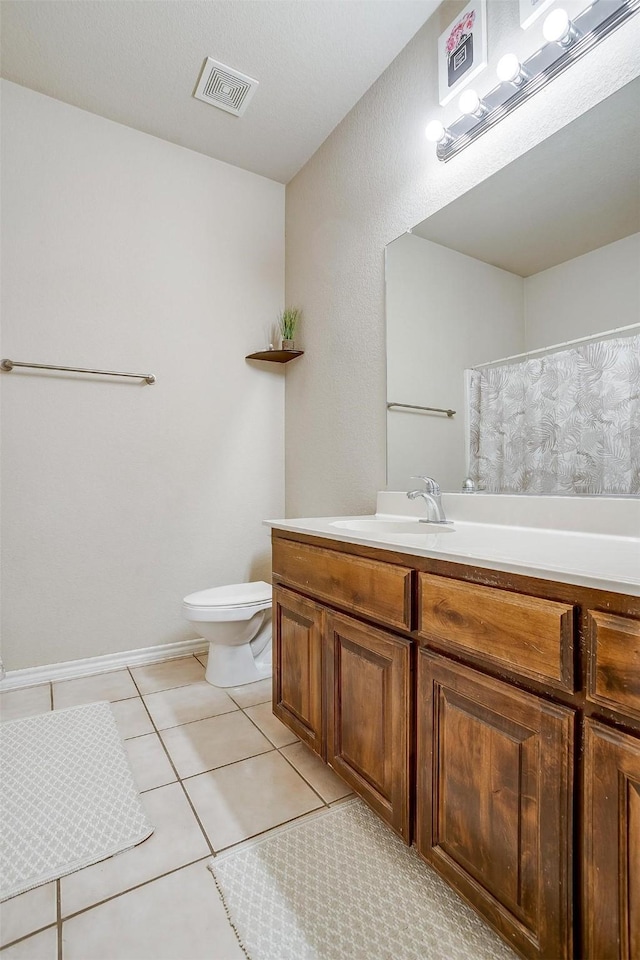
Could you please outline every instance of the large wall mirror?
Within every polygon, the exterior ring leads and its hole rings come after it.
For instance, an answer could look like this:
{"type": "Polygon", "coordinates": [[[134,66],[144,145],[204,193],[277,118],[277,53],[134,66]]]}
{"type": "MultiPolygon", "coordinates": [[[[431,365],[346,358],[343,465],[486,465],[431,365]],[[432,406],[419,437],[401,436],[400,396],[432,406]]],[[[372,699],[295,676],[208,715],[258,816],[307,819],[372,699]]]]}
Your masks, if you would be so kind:
{"type": "Polygon", "coordinates": [[[444,490],[458,491],[470,471],[481,488],[493,492],[640,495],[640,439],[638,435],[640,354],[640,77],[503,169],[390,244],[386,250],[387,371],[387,488],[402,491],[416,485],[412,475],[432,475],[444,490]]]}

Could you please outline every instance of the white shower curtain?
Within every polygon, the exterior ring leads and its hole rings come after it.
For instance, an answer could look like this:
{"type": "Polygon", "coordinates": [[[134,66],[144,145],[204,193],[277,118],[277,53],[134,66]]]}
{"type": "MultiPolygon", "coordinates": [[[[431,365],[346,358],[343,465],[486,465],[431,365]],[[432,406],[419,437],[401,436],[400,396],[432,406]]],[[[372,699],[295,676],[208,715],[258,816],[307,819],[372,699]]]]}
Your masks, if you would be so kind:
{"type": "Polygon", "coordinates": [[[499,366],[472,369],[469,376],[469,474],[479,487],[489,492],[543,494],[640,494],[640,335],[591,342],[547,355],[499,366]]]}

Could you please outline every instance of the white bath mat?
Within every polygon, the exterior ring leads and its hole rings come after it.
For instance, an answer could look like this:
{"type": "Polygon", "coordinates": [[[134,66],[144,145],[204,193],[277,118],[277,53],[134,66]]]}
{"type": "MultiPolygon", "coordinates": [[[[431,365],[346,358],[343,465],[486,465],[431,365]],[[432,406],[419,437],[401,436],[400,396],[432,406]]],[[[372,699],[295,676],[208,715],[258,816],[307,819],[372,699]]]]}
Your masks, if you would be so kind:
{"type": "Polygon", "coordinates": [[[148,837],[154,831],[143,809],[109,702],[100,702],[51,712],[0,724],[0,900],[6,899],[132,847],[148,837]]]}
{"type": "Polygon", "coordinates": [[[212,859],[209,864],[242,947],[251,960],[417,960],[514,960],[516,954],[409,848],[359,800],[332,808],[329,812],[283,830],[243,848],[212,859]]]}

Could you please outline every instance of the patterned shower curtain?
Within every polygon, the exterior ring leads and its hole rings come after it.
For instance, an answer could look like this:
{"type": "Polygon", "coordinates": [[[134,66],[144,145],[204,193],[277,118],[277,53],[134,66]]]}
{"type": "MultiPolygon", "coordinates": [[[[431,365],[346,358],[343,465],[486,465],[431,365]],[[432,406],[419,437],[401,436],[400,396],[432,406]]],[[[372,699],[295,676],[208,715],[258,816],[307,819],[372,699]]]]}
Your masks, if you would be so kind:
{"type": "Polygon", "coordinates": [[[561,494],[640,494],[640,335],[595,341],[538,358],[531,358],[506,365],[474,369],[468,372],[469,403],[470,475],[481,490],[500,493],[561,494]]]}

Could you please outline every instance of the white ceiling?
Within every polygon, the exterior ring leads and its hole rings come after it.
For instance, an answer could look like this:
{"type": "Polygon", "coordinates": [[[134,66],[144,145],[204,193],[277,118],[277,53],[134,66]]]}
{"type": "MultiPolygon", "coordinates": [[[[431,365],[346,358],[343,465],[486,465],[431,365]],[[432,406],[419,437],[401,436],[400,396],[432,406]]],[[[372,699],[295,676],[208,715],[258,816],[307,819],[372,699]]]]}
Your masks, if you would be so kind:
{"type": "Polygon", "coordinates": [[[436,9],[438,0],[175,0],[5,0],[1,3],[1,73],[4,78],[115,121],[284,183],[291,179],[436,9]],[[259,81],[260,86],[242,119],[192,98],[205,57],[209,56],[259,81]]]}

